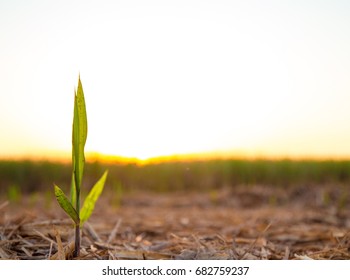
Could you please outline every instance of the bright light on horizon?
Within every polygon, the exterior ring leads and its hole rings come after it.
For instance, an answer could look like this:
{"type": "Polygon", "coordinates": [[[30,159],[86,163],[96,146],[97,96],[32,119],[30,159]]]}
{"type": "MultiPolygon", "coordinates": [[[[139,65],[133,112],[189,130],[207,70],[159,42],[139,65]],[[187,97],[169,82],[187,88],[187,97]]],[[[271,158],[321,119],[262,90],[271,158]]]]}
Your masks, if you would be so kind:
{"type": "Polygon", "coordinates": [[[89,130],[86,151],[144,159],[161,156],[208,153],[274,157],[350,157],[350,132],[347,128],[350,122],[350,54],[350,35],[347,29],[350,24],[350,4],[345,1],[263,1],[203,1],[191,0],[171,2],[166,1],[95,1],[25,2],[17,1],[0,2],[0,78],[0,126],[1,136],[0,157],[46,157],[70,154],[74,88],[80,73],[86,98],[89,130]]]}

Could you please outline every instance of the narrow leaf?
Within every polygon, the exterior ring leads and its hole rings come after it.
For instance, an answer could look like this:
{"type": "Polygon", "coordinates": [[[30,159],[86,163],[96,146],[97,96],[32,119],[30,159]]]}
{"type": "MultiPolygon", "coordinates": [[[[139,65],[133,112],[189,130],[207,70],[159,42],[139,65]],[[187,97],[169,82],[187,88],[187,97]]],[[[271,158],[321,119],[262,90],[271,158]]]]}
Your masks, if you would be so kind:
{"type": "Polygon", "coordinates": [[[56,185],[54,185],[54,189],[56,198],[58,202],[61,207],[72,219],[75,223],[75,224],[79,224],[79,219],[78,214],[68,199],[65,195],[63,191],[56,185]]]}
{"type": "Polygon", "coordinates": [[[72,140],[73,146],[73,159],[75,178],[75,185],[77,193],[79,194],[83,175],[85,161],[84,150],[85,145],[87,137],[87,118],[85,100],[81,81],[79,76],[77,92],[75,94],[74,111],[72,140]]]}
{"type": "MultiPolygon", "coordinates": [[[[78,133],[79,129],[78,117],[78,113],[76,97],[76,90],[74,93],[74,109],[73,120],[72,139],[72,162],[73,170],[72,179],[74,179],[74,186],[72,182],[71,187],[77,188],[78,187],[76,183],[76,177],[74,176],[77,172],[76,167],[76,157],[78,149],[79,144],[78,141],[79,137],[78,133]]],[[[80,191],[76,189],[75,192],[76,192],[80,191]]],[[[72,194],[72,189],[71,192],[72,194]]]]}
{"type": "Polygon", "coordinates": [[[71,200],[70,200],[72,205],[76,205],[77,196],[75,195],[77,194],[75,184],[75,180],[74,173],[73,171],[71,182],[70,196],[71,200]]]}
{"type": "Polygon", "coordinates": [[[82,208],[80,212],[81,221],[80,223],[81,227],[84,223],[84,222],[88,220],[92,213],[94,209],[96,202],[98,199],[103,190],[105,182],[107,177],[108,171],[105,171],[105,172],[99,180],[93,187],[88,195],[85,200],[82,208]]]}

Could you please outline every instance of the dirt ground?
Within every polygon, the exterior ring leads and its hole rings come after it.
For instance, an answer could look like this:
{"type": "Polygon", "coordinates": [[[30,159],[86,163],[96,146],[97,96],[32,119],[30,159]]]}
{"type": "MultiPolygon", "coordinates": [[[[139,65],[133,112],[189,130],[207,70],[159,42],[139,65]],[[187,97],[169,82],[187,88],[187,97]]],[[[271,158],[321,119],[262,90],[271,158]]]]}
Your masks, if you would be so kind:
{"type": "MultiPolygon", "coordinates": [[[[84,225],[82,236],[82,247],[79,259],[250,259],[350,259],[350,208],[340,194],[330,187],[313,187],[285,191],[270,187],[254,186],[201,193],[183,193],[161,194],[141,193],[125,194],[117,206],[109,194],[104,194],[89,222],[84,225]]],[[[72,259],[74,232],[71,222],[54,202],[48,211],[39,203],[31,206],[26,202],[22,202],[21,206],[16,206],[2,199],[0,203],[0,259],[72,259]]]]}

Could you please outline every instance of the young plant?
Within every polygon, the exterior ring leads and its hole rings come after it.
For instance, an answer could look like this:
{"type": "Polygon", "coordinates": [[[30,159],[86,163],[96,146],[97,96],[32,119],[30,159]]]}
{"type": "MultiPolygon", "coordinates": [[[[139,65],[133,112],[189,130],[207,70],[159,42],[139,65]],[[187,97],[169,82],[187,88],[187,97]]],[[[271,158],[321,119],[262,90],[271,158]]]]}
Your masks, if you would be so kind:
{"type": "Polygon", "coordinates": [[[85,160],[84,149],[87,137],[87,118],[84,94],[80,78],[79,76],[77,92],[75,92],[74,103],[73,129],[72,134],[72,168],[73,166],[71,185],[71,200],[69,200],[61,189],[56,185],[54,185],[54,190],[57,201],[61,207],[73,221],[75,225],[75,249],[73,254],[74,258],[79,256],[80,246],[80,229],[90,216],[92,214],[95,204],[103,190],[108,171],[105,171],[102,176],[92,188],[85,200],[81,210],[80,207],[80,192],[82,183],[85,160]]]}

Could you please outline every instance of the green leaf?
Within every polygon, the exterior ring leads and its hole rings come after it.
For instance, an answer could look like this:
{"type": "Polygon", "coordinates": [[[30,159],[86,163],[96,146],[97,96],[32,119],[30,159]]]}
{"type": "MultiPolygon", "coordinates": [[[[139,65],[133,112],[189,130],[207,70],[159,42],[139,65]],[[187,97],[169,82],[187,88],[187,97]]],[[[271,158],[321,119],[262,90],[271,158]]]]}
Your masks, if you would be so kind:
{"type": "Polygon", "coordinates": [[[79,76],[77,92],[75,94],[74,106],[73,129],[72,137],[73,151],[73,163],[75,182],[76,193],[79,194],[82,180],[83,176],[84,166],[85,162],[84,149],[87,137],[87,118],[85,100],[81,81],[79,76]]]}
{"type": "Polygon", "coordinates": [[[99,180],[93,187],[88,195],[85,200],[82,208],[80,212],[81,221],[80,222],[81,227],[84,223],[84,222],[88,220],[92,213],[94,209],[96,202],[98,199],[103,190],[105,182],[107,177],[108,171],[105,171],[105,172],[99,180]]]}
{"type": "Polygon", "coordinates": [[[71,200],[70,200],[72,205],[76,205],[77,195],[76,197],[76,193],[75,180],[74,173],[73,171],[71,182],[70,196],[71,200]]]}
{"type": "Polygon", "coordinates": [[[56,198],[58,202],[61,207],[72,219],[75,223],[75,224],[79,224],[79,219],[77,211],[74,208],[68,199],[65,195],[63,191],[56,185],[54,185],[54,189],[56,198]]]}

